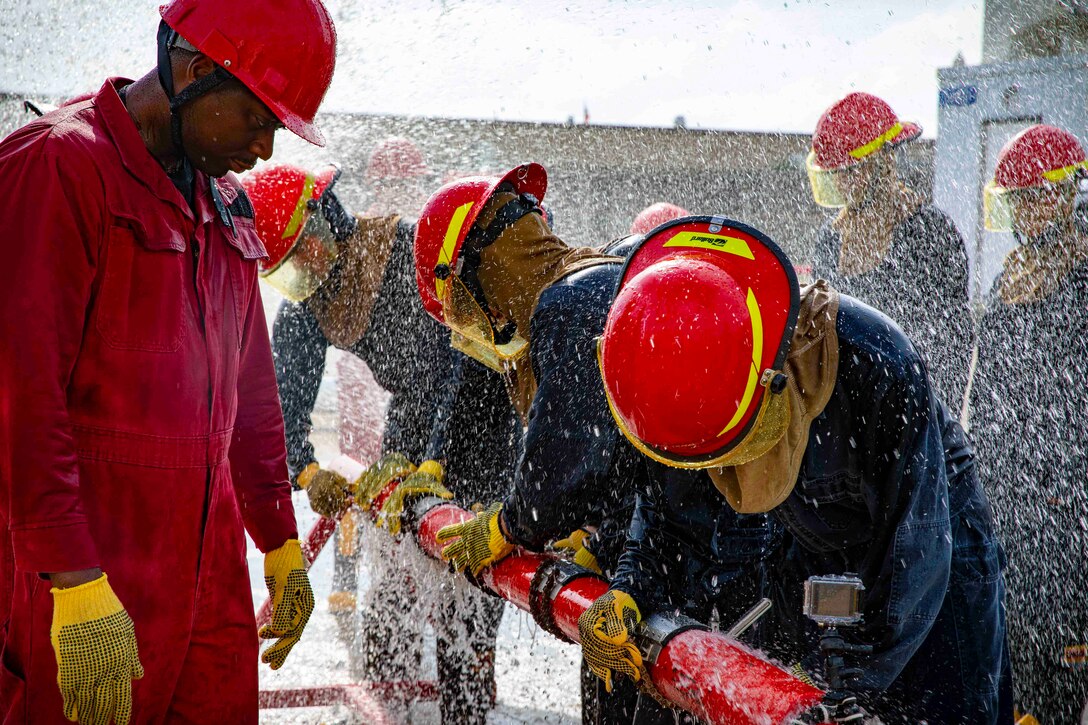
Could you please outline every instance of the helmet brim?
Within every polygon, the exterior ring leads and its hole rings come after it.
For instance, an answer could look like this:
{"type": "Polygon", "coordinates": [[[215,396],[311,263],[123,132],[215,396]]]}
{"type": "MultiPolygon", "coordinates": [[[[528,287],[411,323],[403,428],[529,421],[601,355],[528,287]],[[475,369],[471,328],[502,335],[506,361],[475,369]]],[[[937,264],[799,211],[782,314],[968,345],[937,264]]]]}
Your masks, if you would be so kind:
{"type": "Polygon", "coordinates": [[[915,140],[921,136],[923,129],[920,124],[913,122],[902,122],[902,131],[896,136],[888,141],[888,144],[893,147],[915,140]]]}
{"type": "Polygon", "coordinates": [[[262,100],[283,124],[285,128],[300,138],[318,147],[326,147],[326,138],[314,121],[307,121],[296,115],[287,111],[280,105],[254,90],[255,95],[262,100]]]}

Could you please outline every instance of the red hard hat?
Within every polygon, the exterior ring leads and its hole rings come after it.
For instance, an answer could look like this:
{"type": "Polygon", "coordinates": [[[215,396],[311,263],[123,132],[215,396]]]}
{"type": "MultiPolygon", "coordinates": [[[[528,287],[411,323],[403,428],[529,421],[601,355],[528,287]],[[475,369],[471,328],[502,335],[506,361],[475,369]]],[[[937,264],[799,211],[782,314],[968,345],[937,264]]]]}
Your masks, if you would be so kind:
{"type": "Polygon", "coordinates": [[[336,34],[332,19],[320,0],[172,0],[160,7],[160,14],[168,26],[240,81],[262,101],[291,132],[316,145],[323,146],[325,139],[313,121],[332,79],[336,53],[336,34]]]}
{"type": "Polygon", "coordinates": [[[657,202],[646,207],[635,218],[630,229],[630,234],[644,234],[665,223],[681,217],[689,216],[690,212],[676,205],[665,202],[657,202]]]}
{"type": "Polygon", "coordinates": [[[458,272],[462,245],[483,207],[501,184],[509,181],[514,187],[516,193],[532,195],[538,201],[543,200],[547,187],[547,174],[544,167],[535,163],[527,163],[514,168],[501,177],[467,177],[445,184],[430,197],[424,206],[417,224],[414,247],[417,285],[425,308],[436,320],[446,324],[442,301],[446,278],[458,272]]]}
{"type": "Polygon", "coordinates": [[[340,171],[334,166],[329,166],[313,174],[298,166],[287,164],[267,164],[241,177],[241,182],[253,205],[255,217],[255,228],[270,258],[261,263],[262,270],[273,270],[288,254],[296,242],[308,218],[315,211],[308,202],[319,199],[337,177],[340,171]]]}
{"type": "Polygon", "coordinates": [[[812,138],[812,160],[817,168],[827,170],[843,168],[857,164],[886,145],[895,146],[918,137],[922,129],[917,123],[901,122],[888,104],[878,97],[867,93],[856,92],[850,94],[827,109],[820,118],[812,138]]]}
{"type": "Polygon", "coordinates": [[[766,396],[781,392],[782,370],[797,317],[799,294],[792,265],[772,241],[754,228],[719,217],[682,218],[657,229],[631,254],[606,323],[599,350],[601,371],[608,400],[619,427],[637,448],[657,460],[679,467],[703,467],[714,464],[741,442],[755,424],[766,396]]]}
{"type": "Polygon", "coordinates": [[[1011,139],[1000,151],[994,172],[993,187],[998,190],[1010,190],[1041,186],[1047,183],[1061,183],[1085,168],[1086,155],[1082,146],[1075,136],[1064,130],[1053,126],[1040,124],[1025,129],[1011,139]]]}
{"type": "Polygon", "coordinates": [[[370,155],[366,172],[366,179],[370,184],[387,179],[406,179],[425,175],[430,172],[418,147],[408,139],[400,137],[389,137],[374,147],[370,155]]]}

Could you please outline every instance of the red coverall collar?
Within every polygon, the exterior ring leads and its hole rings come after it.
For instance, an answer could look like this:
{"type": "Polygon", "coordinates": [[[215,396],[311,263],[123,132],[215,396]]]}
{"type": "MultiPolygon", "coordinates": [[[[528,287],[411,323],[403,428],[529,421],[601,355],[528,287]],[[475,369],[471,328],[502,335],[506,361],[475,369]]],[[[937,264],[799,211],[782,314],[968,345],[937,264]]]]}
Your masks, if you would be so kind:
{"type": "MultiPolygon", "coordinates": [[[[148,150],[141,135],[116,90],[133,82],[120,76],[107,79],[93,98],[94,105],[98,108],[106,128],[119,152],[123,164],[130,173],[158,197],[175,205],[191,219],[194,215],[193,210],[173,184],[163,168],[148,150]]],[[[201,172],[194,169],[195,187],[194,195],[198,224],[205,224],[215,217],[214,208],[206,192],[210,179],[201,172]]],[[[220,185],[220,190],[225,193],[230,184],[220,185]]],[[[230,203],[233,199],[233,193],[225,202],[230,203]]]]}

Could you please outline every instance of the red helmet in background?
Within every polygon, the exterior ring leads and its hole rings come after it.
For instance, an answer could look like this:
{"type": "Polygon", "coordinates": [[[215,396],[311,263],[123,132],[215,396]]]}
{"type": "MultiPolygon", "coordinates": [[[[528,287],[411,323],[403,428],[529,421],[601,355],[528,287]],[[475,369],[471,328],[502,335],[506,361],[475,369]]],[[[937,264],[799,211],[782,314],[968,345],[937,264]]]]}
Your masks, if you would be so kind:
{"type": "Polygon", "coordinates": [[[315,173],[291,164],[268,164],[242,176],[241,182],[254,207],[255,228],[269,255],[260,265],[260,276],[291,300],[299,301],[307,298],[325,281],[337,257],[337,247],[331,231],[320,213],[320,197],[332,188],[340,174],[339,168],[330,165],[315,173]]]}
{"type": "Polygon", "coordinates": [[[738,465],[763,455],[783,434],[790,415],[783,370],[798,312],[799,292],[792,265],[770,239],[751,227],[719,217],[682,218],[657,229],[630,256],[599,345],[599,362],[610,409],[624,435],[643,453],[668,465],[686,468],[738,465]]]}
{"type": "Polygon", "coordinates": [[[657,202],[646,207],[635,218],[630,229],[630,234],[644,234],[665,223],[681,217],[689,216],[690,212],[674,204],[663,202],[657,202]]]}
{"type": "Polygon", "coordinates": [[[995,187],[1008,190],[1035,187],[1066,182],[1085,169],[1086,156],[1083,147],[1076,137],[1068,131],[1049,125],[1040,124],[1025,129],[1007,142],[1000,152],[995,168],[993,183],[995,187]]]}
{"type": "Polygon", "coordinates": [[[265,103],[286,128],[307,141],[320,146],[324,145],[324,137],[313,121],[332,79],[336,57],[336,33],[332,19],[320,0],[172,0],[159,8],[163,21],[190,44],[236,78],[265,103]]]}
{"type": "Polygon", "coordinates": [[[812,148],[806,160],[806,165],[815,201],[822,206],[835,208],[844,206],[845,202],[835,183],[834,173],[849,169],[868,160],[881,149],[894,147],[919,137],[922,131],[918,123],[901,122],[889,105],[879,97],[866,93],[856,92],[850,94],[827,109],[820,118],[812,138],[812,148]]]}
{"type": "Polygon", "coordinates": [[[405,179],[428,175],[430,171],[418,147],[411,140],[401,137],[390,137],[376,145],[371,152],[368,163],[365,178],[369,184],[391,179],[405,179]]]}
{"type": "Polygon", "coordinates": [[[1075,136],[1067,131],[1050,125],[1038,124],[1025,129],[1008,141],[1000,151],[992,180],[986,186],[984,192],[985,227],[991,231],[1012,231],[1014,216],[1011,192],[1027,189],[1054,187],[1073,182],[1088,170],[1084,148],[1075,136]]]}

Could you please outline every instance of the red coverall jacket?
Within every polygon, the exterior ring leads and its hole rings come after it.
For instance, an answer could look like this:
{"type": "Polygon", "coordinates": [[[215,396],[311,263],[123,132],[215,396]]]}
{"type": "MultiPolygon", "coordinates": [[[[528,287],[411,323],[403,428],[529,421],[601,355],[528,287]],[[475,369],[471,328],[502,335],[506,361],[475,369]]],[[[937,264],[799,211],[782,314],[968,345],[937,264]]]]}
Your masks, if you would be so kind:
{"type": "Polygon", "coordinates": [[[111,78],[92,98],[57,110],[15,132],[0,145],[0,524],[7,524],[15,572],[0,588],[13,591],[0,672],[0,718],[7,722],[64,722],[54,654],[49,638],[53,602],[43,573],[101,567],[133,620],[146,676],[134,684],[133,722],[257,722],[257,643],[242,524],[262,551],[268,551],[297,536],[286,469],[284,435],[268,336],[256,278],[256,260],[265,254],[249,219],[233,217],[233,230],[218,214],[208,184],[217,184],[226,205],[237,198],[236,182],[195,175],[195,214],[149,152],[114,88],[128,82],[111,78]]]}

